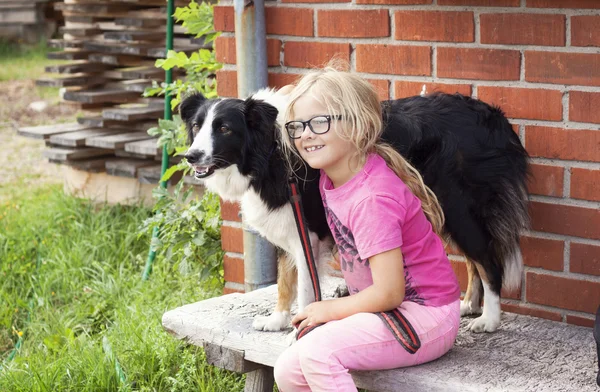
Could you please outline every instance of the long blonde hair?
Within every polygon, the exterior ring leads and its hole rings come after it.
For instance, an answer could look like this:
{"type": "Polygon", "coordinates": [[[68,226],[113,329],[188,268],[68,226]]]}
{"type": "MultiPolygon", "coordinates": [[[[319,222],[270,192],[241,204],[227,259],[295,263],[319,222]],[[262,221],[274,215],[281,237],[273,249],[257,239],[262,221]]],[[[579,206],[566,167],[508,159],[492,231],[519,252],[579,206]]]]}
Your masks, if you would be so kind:
{"type": "MultiPolygon", "coordinates": [[[[376,91],[371,84],[359,76],[339,69],[335,65],[315,70],[304,75],[299,81],[289,97],[289,104],[283,118],[286,122],[294,119],[294,104],[301,97],[307,94],[314,94],[327,109],[329,114],[342,116],[345,126],[337,128],[338,134],[342,139],[349,141],[356,147],[357,155],[353,161],[358,163],[357,167],[351,169],[356,170],[364,165],[369,154],[374,153],[380,155],[397,175],[421,201],[423,211],[430,222],[436,234],[443,236],[444,215],[436,196],[424,183],[420,173],[394,149],[380,139],[383,129],[380,101],[376,91]]],[[[289,158],[292,154],[299,155],[289,134],[282,132],[283,148],[289,158]]]]}

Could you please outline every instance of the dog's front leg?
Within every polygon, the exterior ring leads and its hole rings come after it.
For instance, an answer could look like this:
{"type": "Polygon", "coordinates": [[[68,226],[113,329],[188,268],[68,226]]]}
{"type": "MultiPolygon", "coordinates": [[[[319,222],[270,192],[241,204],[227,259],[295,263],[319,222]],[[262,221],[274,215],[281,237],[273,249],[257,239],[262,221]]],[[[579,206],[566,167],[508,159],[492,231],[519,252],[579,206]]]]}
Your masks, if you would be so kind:
{"type": "Polygon", "coordinates": [[[255,316],[253,323],[253,328],[257,330],[270,331],[278,331],[290,327],[290,312],[292,303],[296,297],[297,277],[297,273],[293,258],[288,253],[284,253],[278,257],[278,278],[277,282],[278,288],[278,293],[277,304],[273,313],[269,316],[255,316]]]}

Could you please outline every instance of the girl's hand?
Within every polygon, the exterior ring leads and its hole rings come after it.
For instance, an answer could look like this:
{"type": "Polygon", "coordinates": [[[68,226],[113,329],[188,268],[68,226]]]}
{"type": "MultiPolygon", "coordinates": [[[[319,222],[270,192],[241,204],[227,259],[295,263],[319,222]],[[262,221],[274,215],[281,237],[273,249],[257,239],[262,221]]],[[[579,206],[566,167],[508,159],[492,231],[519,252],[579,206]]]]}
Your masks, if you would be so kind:
{"type": "Polygon", "coordinates": [[[300,330],[308,326],[315,326],[319,324],[325,323],[334,319],[332,311],[332,305],[335,300],[325,300],[327,301],[314,302],[305,307],[303,311],[298,313],[292,320],[292,324],[299,330],[300,330]]]}

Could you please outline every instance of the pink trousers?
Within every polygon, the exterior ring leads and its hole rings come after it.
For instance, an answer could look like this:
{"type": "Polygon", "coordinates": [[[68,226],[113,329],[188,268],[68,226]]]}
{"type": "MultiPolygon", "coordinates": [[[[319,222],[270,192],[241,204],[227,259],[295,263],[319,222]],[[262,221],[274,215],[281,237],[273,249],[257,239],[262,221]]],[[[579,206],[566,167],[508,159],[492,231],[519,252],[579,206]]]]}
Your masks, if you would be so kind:
{"type": "Polygon", "coordinates": [[[275,364],[274,373],[279,390],[283,392],[304,391],[358,391],[348,370],[381,370],[418,365],[439,358],[451,349],[457,336],[460,319],[460,301],[440,307],[423,306],[413,302],[404,302],[400,308],[401,312],[411,323],[421,342],[421,348],[412,355],[400,345],[378,316],[370,313],[359,313],[344,319],[330,322],[313,330],[282,353],[275,364]]]}

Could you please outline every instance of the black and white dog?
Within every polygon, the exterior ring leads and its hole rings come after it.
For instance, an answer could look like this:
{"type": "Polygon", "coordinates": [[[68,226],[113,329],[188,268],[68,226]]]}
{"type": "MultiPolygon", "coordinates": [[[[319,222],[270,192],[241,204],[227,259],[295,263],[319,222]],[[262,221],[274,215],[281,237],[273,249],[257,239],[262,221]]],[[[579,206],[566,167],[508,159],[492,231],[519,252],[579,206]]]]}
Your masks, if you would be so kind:
{"type": "MultiPolygon", "coordinates": [[[[461,314],[483,313],[470,324],[473,332],[494,331],[500,324],[500,292],[502,287],[512,288],[520,285],[522,268],[519,234],[528,224],[526,183],[528,170],[528,155],[501,110],[474,99],[457,94],[434,94],[383,102],[384,140],[392,145],[420,171],[426,183],[438,197],[446,218],[445,229],[455,243],[466,255],[469,278],[468,288],[461,304],[461,314]]],[[[216,192],[225,200],[240,202],[244,221],[283,251],[279,259],[278,302],[274,313],[267,317],[256,317],[254,327],[261,330],[280,330],[289,327],[290,308],[297,291],[299,309],[314,300],[305,260],[288,197],[288,179],[290,174],[279,146],[282,126],[281,117],[287,106],[287,97],[272,90],[262,90],[247,99],[207,99],[199,94],[188,97],[180,104],[180,113],[188,128],[191,145],[186,155],[187,162],[194,168],[196,178],[203,180],[208,189],[216,192]]],[[[332,244],[318,187],[318,171],[299,165],[303,172],[295,175],[306,180],[300,183],[304,206],[316,260],[323,264],[329,259],[332,244]]]]}

